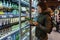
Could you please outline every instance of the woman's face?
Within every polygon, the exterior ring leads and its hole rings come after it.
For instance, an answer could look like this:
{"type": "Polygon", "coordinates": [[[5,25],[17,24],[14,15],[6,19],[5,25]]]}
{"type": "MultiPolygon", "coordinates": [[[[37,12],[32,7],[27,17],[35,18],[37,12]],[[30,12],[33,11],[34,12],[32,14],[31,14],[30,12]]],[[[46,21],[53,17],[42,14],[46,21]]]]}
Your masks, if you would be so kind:
{"type": "Polygon", "coordinates": [[[42,10],[40,6],[38,6],[37,9],[38,13],[41,13],[42,11],[42,10]]]}

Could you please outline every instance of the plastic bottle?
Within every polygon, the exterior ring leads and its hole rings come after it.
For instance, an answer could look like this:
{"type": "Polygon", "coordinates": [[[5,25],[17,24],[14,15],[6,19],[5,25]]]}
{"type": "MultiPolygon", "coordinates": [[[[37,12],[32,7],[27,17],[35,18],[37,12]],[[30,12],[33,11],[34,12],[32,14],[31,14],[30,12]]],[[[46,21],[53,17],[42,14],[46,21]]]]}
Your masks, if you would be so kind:
{"type": "Polygon", "coordinates": [[[13,9],[14,5],[12,2],[12,7],[13,9]]]}
{"type": "Polygon", "coordinates": [[[0,8],[2,8],[3,7],[2,2],[1,0],[0,2],[0,8]]]}
{"type": "Polygon", "coordinates": [[[0,30],[2,27],[2,19],[0,19],[0,30]]]}
{"type": "Polygon", "coordinates": [[[9,8],[13,7],[12,6],[11,2],[10,1],[9,8]]]}
{"type": "Polygon", "coordinates": [[[9,4],[7,0],[7,6],[6,4],[7,8],[9,8],[9,4]]]}
{"type": "Polygon", "coordinates": [[[3,2],[3,7],[6,7],[6,3],[5,0],[3,2]]]}

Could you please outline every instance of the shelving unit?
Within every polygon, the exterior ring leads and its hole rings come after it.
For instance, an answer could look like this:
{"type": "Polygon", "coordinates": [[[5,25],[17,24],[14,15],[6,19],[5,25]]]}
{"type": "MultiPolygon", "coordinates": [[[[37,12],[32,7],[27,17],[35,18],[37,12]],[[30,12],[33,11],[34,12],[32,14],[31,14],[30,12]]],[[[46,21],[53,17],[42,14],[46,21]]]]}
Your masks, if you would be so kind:
{"type": "Polygon", "coordinates": [[[28,1],[26,0],[21,0],[21,3],[22,7],[29,7],[29,0],[28,1]]]}
{"type": "Polygon", "coordinates": [[[19,5],[17,0],[16,1],[14,0],[0,0],[0,40],[19,40],[20,36],[19,37],[20,33],[19,30],[20,32],[19,19],[19,8],[18,10],[19,5]]]}
{"type": "MultiPolygon", "coordinates": [[[[21,0],[21,40],[30,40],[30,36],[31,34],[30,34],[30,31],[32,31],[33,35],[35,30],[35,27],[32,27],[32,30],[30,30],[30,25],[28,20],[30,19],[30,13],[29,13],[30,9],[29,6],[31,5],[29,4],[29,0],[21,0]],[[27,17],[28,19],[26,19],[27,17]]],[[[37,3],[35,3],[36,2],[36,0],[33,0],[33,2],[32,2],[32,7],[34,7],[36,9],[37,3]],[[36,4],[36,5],[35,4],[36,4]]],[[[38,15],[36,13],[32,13],[31,17],[32,17],[33,21],[34,21],[36,16],[38,15]],[[33,16],[33,17],[32,16],[33,16]]],[[[36,12],[36,11],[35,12],[36,12]]],[[[35,36],[35,35],[34,35],[35,36]]]]}
{"type": "Polygon", "coordinates": [[[29,22],[27,18],[31,19],[30,18],[30,13],[29,15],[30,8],[29,7],[30,5],[29,0],[4,0],[0,0],[0,40],[30,40],[29,37],[30,39],[30,26],[29,22]],[[21,8],[21,9],[18,8],[22,7],[21,8]],[[21,22],[21,26],[20,23],[20,21],[21,22]],[[18,2],[20,1],[20,3],[18,2]],[[20,14],[21,14],[21,15],[20,16],[20,14]],[[20,20],[21,18],[21,21],[20,20]],[[20,38],[21,38],[22,39],[20,39],[20,38]]]}
{"type": "Polygon", "coordinates": [[[30,3],[29,5],[29,0],[21,0],[21,40],[31,40],[29,39],[30,37],[30,26],[29,22],[26,18],[26,17],[29,18],[30,18],[29,15],[29,7],[30,3]]]}

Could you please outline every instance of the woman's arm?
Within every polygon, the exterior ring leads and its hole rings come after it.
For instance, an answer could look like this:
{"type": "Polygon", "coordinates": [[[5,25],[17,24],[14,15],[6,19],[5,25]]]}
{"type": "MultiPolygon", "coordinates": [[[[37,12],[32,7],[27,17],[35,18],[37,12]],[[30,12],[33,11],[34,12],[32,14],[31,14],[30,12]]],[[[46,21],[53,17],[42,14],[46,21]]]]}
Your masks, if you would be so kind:
{"type": "Polygon", "coordinates": [[[46,17],[45,26],[44,26],[40,24],[38,24],[40,29],[47,33],[50,32],[52,25],[51,18],[52,17],[48,16],[46,17]]]}

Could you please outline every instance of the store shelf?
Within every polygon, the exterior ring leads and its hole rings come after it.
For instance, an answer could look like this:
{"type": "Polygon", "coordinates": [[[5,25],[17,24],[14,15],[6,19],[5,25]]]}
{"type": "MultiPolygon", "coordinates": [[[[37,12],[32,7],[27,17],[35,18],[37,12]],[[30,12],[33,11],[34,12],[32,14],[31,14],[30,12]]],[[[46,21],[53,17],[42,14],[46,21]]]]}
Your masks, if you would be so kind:
{"type": "Polygon", "coordinates": [[[18,2],[20,0],[10,0],[13,2],[18,2]]]}
{"type": "Polygon", "coordinates": [[[0,40],[19,40],[20,38],[20,32],[19,19],[19,15],[20,17],[19,12],[19,1],[21,0],[0,0],[0,23],[1,21],[0,26],[0,40]]]}
{"type": "Polygon", "coordinates": [[[0,10],[18,10],[18,8],[14,8],[6,7],[1,6],[3,7],[0,7],[0,10]]]}
{"type": "Polygon", "coordinates": [[[0,39],[1,40],[5,38],[14,33],[20,30],[21,29],[17,29],[17,30],[12,31],[7,34],[3,35],[0,39]]]}
{"type": "Polygon", "coordinates": [[[24,40],[28,37],[26,36],[21,39],[24,40]]]}
{"type": "Polygon", "coordinates": [[[28,28],[29,29],[23,29],[22,31],[24,30],[24,33],[23,31],[21,35],[22,35],[22,36],[26,34],[29,35],[27,33],[31,30],[28,28]]]}
{"type": "Polygon", "coordinates": [[[22,40],[28,40],[29,38],[29,32],[25,33],[25,34],[22,38],[22,40]]]}
{"type": "Polygon", "coordinates": [[[22,36],[22,40],[30,39],[29,38],[28,39],[29,35],[28,33],[30,32],[27,32],[27,34],[26,32],[24,36],[22,36]]]}
{"type": "Polygon", "coordinates": [[[10,23],[2,26],[1,24],[0,30],[4,29],[5,28],[6,28],[19,24],[19,22],[13,22],[15,23],[10,23]]]}
{"type": "Polygon", "coordinates": [[[16,18],[20,16],[16,15],[0,15],[0,19],[11,18],[16,18]]]}
{"type": "Polygon", "coordinates": [[[29,3],[25,1],[23,1],[21,0],[21,6],[24,7],[29,7],[29,3]]]}
{"type": "Polygon", "coordinates": [[[31,25],[29,24],[26,25],[20,29],[23,29],[31,25]]]}
{"type": "Polygon", "coordinates": [[[28,37],[26,35],[22,40],[24,40],[28,37]]]}
{"type": "Polygon", "coordinates": [[[27,34],[28,37],[30,33],[30,32],[25,33],[27,34]]]}
{"type": "Polygon", "coordinates": [[[30,23],[28,27],[26,27],[26,29],[30,27],[30,23]]]}
{"type": "MultiPolygon", "coordinates": [[[[27,30],[31,28],[29,28],[30,26],[30,24],[29,23],[25,23],[27,24],[23,24],[25,25],[21,27],[21,33],[22,31],[21,36],[22,39],[20,40],[27,40],[28,36],[29,38],[28,33],[30,30],[27,30]]],[[[29,3],[25,1],[21,1],[21,6],[24,7],[29,7],[30,4],[29,3]]],[[[21,15],[21,17],[26,17],[27,16],[26,9],[22,8],[21,15]],[[24,10],[23,11],[23,9],[24,9],[24,10]]],[[[26,19],[20,22],[22,22],[23,23],[29,20],[26,19]]]]}

